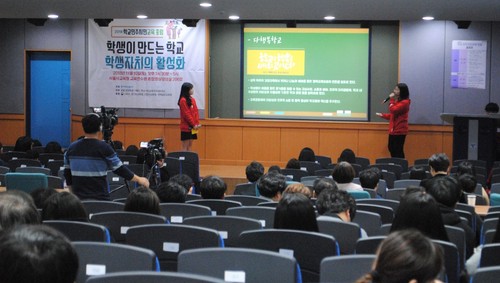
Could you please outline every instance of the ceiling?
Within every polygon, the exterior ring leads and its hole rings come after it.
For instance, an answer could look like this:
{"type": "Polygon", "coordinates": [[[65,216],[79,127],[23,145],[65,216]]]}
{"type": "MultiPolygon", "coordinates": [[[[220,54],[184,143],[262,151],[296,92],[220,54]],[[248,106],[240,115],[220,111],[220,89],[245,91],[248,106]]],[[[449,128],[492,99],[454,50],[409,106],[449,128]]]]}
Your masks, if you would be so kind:
{"type": "Polygon", "coordinates": [[[323,20],[324,16],[330,15],[341,21],[399,21],[419,20],[424,16],[432,16],[437,20],[472,21],[500,21],[500,0],[312,0],[308,1],[298,0],[208,0],[213,6],[209,8],[203,8],[198,5],[206,0],[0,0],[0,18],[46,18],[48,14],[54,13],[59,15],[60,19],[117,18],[134,18],[139,14],[144,14],[151,18],[213,19],[228,19],[228,15],[238,15],[241,20],[286,20],[309,21],[323,20]]]}

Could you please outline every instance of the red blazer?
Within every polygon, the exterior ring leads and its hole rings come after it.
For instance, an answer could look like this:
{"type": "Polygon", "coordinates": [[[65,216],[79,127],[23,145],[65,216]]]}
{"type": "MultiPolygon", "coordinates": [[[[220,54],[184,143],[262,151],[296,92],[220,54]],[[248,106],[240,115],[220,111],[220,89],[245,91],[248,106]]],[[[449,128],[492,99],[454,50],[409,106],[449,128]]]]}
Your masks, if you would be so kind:
{"type": "Polygon", "coordinates": [[[406,135],[408,132],[408,117],[411,100],[410,99],[406,99],[399,101],[397,101],[391,97],[389,107],[389,113],[383,113],[382,118],[389,120],[389,135],[406,135]]]}
{"type": "Polygon", "coordinates": [[[179,101],[180,113],[180,130],[183,132],[190,132],[193,127],[199,124],[199,114],[195,99],[191,96],[191,102],[192,104],[190,108],[188,105],[186,100],[183,96],[179,101]]]}

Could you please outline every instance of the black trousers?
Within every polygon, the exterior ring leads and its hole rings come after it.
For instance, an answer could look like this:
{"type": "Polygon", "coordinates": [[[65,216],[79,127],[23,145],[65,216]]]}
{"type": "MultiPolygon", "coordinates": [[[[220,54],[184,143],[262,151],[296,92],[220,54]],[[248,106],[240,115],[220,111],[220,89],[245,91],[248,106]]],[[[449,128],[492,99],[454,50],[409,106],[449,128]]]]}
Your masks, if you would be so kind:
{"type": "Polygon", "coordinates": [[[391,157],[404,158],[405,158],[404,150],[404,146],[406,135],[389,135],[388,146],[389,151],[391,155],[391,157]]]}

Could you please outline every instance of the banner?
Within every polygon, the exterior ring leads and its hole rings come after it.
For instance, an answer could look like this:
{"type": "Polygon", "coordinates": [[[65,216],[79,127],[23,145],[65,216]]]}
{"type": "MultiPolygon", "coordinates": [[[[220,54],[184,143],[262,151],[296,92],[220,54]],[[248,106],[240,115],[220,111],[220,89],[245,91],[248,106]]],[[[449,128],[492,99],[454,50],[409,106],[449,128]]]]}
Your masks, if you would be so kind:
{"type": "Polygon", "coordinates": [[[193,96],[197,102],[198,108],[205,109],[205,63],[206,49],[205,44],[206,26],[204,20],[199,20],[196,27],[188,27],[182,24],[182,20],[178,19],[127,20],[115,19],[106,27],[100,27],[92,20],[88,20],[89,32],[89,70],[89,107],[98,107],[102,105],[107,107],[124,108],[176,109],[181,87],[184,82],[193,83],[195,92],[193,96]]]}

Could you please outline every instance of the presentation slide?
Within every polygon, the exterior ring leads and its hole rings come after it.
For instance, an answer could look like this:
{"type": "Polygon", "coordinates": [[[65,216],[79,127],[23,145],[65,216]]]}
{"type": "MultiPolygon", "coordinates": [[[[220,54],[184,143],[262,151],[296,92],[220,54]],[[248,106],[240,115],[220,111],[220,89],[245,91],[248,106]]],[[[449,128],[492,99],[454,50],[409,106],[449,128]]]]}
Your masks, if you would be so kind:
{"type": "Polygon", "coordinates": [[[243,67],[242,118],[329,120],[368,121],[369,67],[369,29],[359,28],[244,28],[243,47],[243,67]]]}

